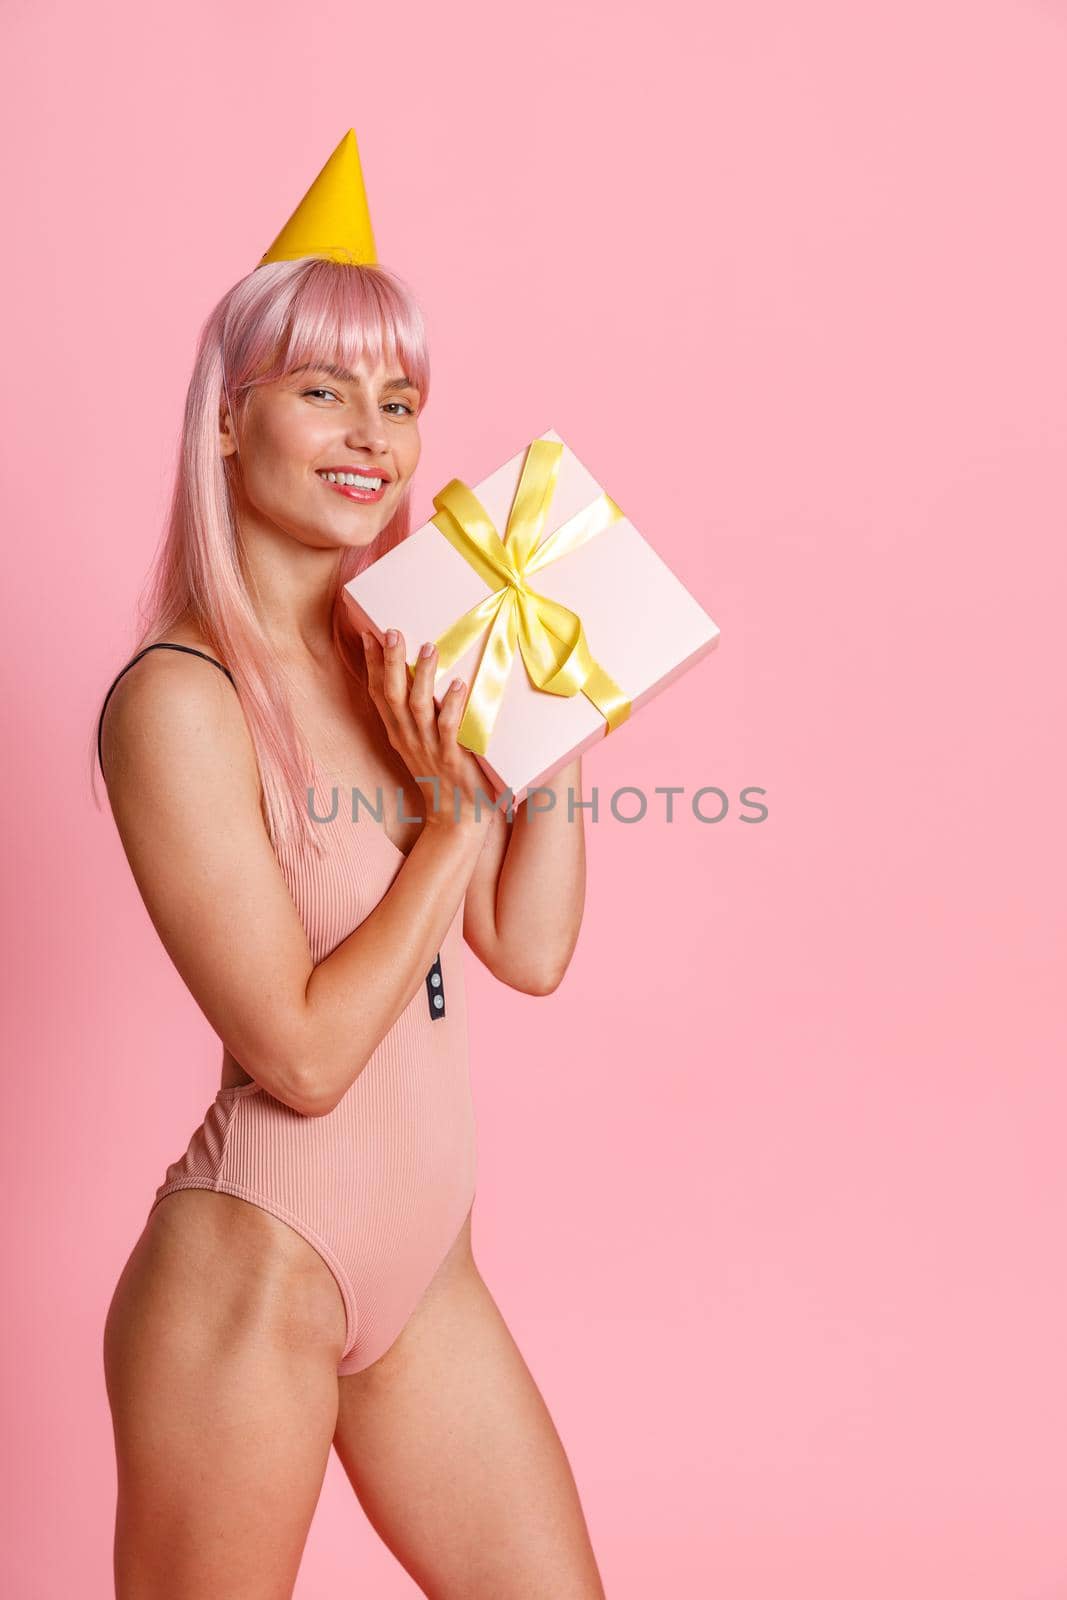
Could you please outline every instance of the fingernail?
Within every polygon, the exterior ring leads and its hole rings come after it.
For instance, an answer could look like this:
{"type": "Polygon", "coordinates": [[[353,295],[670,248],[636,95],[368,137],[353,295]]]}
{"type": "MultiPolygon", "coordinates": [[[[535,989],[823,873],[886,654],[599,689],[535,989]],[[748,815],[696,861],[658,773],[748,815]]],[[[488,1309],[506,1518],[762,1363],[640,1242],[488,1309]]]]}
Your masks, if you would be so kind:
{"type": "Polygon", "coordinates": [[[450,685],[450,691],[461,691],[466,687],[463,679],[457,677],[453,679],[450,685]]]}
{"type": "Polygon", "coordinates": [[[434,647],[432,642],[427,641],[422,646],[419,653],[421,657],[425,658],[432,654],[434,647]]]}
{"type": "Polygon", "coordinates": [[[393,646],[397,643],[398,637],[397,629],[391,628],[387,630],[386,637],[386,641],[389,646],[393,646]]]}

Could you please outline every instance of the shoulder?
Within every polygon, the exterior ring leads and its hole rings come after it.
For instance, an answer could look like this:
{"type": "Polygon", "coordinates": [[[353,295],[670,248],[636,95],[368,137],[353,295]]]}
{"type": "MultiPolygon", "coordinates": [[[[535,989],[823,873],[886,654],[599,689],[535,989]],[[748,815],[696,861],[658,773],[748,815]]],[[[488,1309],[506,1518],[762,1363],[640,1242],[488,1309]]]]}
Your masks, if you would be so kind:
{"type": "MultiPolygon", "coordinates": [[[[113,798],[132,788],[141,798],[164,782],[171,790],[197,784],[202,794],[217,782],[247,784],[258,794],[258,770],[251,738],[234,685],[219,667],[186,650],[152,649],[135,661],[114,684],[103,719],[100,741],[106,785],[113,798]]],[[[173,642],[187,642],[179,635],[173,642]]]]}

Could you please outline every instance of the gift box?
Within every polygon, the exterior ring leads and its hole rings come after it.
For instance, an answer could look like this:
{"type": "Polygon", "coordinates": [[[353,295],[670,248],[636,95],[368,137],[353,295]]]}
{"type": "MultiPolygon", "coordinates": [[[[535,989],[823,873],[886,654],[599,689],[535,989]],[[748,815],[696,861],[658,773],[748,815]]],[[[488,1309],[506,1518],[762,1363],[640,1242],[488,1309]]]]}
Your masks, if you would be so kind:
{"type": "Polygon", "coordinates": [[[435,516],[344,586],[344,595],[357,626],[382,640],[389,626],[402,631],[411,679],[421,643],[433,639],[440,649],[433,689],[438,706],[457,675],[471,687],[457,737],[478,758],[494,801],[510,789],[516,806],[533,787],[612,732],[718,644],[719,628],[555,431],[549,429],[472,488],[455,478],[434,498],[435,516]]]}

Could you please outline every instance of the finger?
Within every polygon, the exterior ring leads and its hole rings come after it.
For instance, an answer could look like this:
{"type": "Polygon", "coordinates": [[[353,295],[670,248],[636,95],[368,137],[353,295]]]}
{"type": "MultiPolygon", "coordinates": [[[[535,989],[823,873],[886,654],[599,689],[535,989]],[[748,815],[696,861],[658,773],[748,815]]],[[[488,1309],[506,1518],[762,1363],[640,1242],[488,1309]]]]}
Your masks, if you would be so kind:
{"type": "Polygon", "coordinates": [[[404,637],[398,629],[390,629],[386,631],[383,653],[383,691],[385,703],[398,728],[409,738],[415,733],[415,726],[408,700],[409,682],[404,637]],[[390,632],[394,637],[394,643],[389,642],[390,632]]]}
{"type": "Polygon", "coordinates": [[[460,679],[453,679],[443,698],[437,719],[439,736],[449,745],[453,744],[462,718],[467,696],[467,686],[460,679]],[[460,688],[455,687],[459,682],[460,688]]]}
{"type": "Polygon", "coordinates": [[[433,641],[426,641],[430,652],[424,655],[425,645],[420,648],[409,693],[409,705],[415,722],[430,748],[436,748],[437,739],[436,720],[436,709],[433,696],[433,683],[437,668],[437,649],[433,641]]]}
{"type": "Polygon", "coordinates": [[[382,696],[382,681],[383,663],[381,646],[375,636],[369,632],[361,632],[361,638],[363,643],[368,691],[372,700],[376,705],[382,696]]]}
{"type": "Polygon", "coordinates": [[[473,792],[480,793],[483,802],[493,806],[493,789],[488,786],[484,771],[472,752],[459,741],[459,731],[470,696],[470,685],[459,679],[459,688],[449,686],[443,698],[438,723],[440,741],[439,758],[471,786],[473,792]]]}

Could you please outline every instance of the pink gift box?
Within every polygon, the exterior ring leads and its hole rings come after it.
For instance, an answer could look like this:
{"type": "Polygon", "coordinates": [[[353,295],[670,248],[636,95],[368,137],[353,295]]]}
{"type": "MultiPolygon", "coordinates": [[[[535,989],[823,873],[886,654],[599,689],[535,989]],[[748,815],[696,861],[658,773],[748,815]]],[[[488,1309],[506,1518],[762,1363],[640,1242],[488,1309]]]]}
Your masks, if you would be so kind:
{"type": "MultiPolygon", "coordinates": [[[[549,562],[529,578],[529,587],[579,615],[592,656],[631,701],[631,715],[717,645],[720,630],[627,518],[620,516],[578,548],[549,562]]],[[[359,628],[382,640],[388,626],[400,629],[411,666],[424,640],[435,640],[462,615],[493,592],[489,584],[431,520],[345,586],[346,601],[359,628]]],[[[485,754],[476,754],[495,800],[511,787],[515,806],[536,786],[603,737],[620,737],[625,721],[610,732],[605,717],[582,691],[566,697],[535,687],[517,649],[485,754]]],[[[560,526],[599,497],[604,490],[554,430],[538,437],[563,445],[555,487],[537,548],[560,526]]],[[[528,451],[526,447],[471,489],[503,540],[528,451]]],[[[489,631],[487,625],[473,645],[434,676],[434,697],[439,706],[454,676],[472,685],[489,631]]]]}

